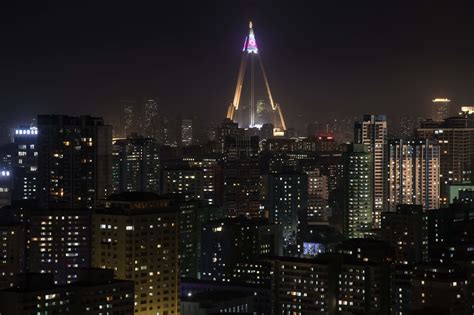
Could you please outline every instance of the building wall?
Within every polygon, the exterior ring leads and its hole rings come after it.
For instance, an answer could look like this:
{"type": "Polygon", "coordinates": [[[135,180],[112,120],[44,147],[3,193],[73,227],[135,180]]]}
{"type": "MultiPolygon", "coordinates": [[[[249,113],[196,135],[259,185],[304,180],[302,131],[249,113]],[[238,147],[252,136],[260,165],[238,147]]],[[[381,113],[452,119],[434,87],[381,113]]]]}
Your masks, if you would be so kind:
{"type": "Polygon", "coordinates": [[[372,227],[373,204],[372,165],[372,155],[369,151],[367,146],[362,144],[348,145],[348,150],[345,154],[344,159],[344,199],[343,228],[344,236],[348,238],[357,238],[364,237],[372,227]]]}
{"type": "Polygon", "coordinates": [[[179,314],[179,298],[178,231],[178,213],[174,211],[164,211],[149,209],[133,209],[116,215],[112,209],[110,213],[94,213],[93,218],[92,251],[92,263],[94,267],[115,269],[116,279],[133,280],[135,284],[135,314],[153,315],[160,314],[179,314]]]}
{"type": "Polygon", "coordinates": [[[411,140],[406,141],[398,140],[391,140],[388,146],[388,153],[389,157],[388,166],[388,199],[387,209],[391,211],[395,211],[398,204],[421,204],[425,210],[440,208],[440,153],[439,146],[432,142],[425,140],[411,140]]]}

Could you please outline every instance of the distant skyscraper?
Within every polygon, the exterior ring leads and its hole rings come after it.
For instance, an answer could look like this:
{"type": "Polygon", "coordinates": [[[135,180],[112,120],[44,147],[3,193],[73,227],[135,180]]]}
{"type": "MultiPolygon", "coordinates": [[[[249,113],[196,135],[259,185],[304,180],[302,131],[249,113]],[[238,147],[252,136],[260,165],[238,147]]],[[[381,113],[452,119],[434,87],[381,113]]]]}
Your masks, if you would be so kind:
{"type": "Polygon", "coordinates": [[[160,173],[159,146],[156,140],[152,138],[134,137],[130,137],[126,139],[116,140],[113,145],[113,184],[114,192],[124,192],[128,191],[145,192],[152,192],[159,193],[160,187],[160,173]]]}
{"type": "Polygon", "coordinates": [[[181,137],[182,135],[182,143],[184,146],[188,146],[192,144],[193,144],[193,120],[191,119],[183,119],[182,122],[181,137]]]}
{"type": "Polygon", "coordinates": [[[372,187],[373,196],[374,212],[372,216],[373,224],[373,228],[380,228],[380,223],[381,213],[383,209],[385,197],[385,172],[384,168],[385,164],[385,147],[387,139],[387,123],[385,115],[365,115],[363,121],[355,123],[355,142],[361,144],[367,145],[368,149],[372,156],[372,167],[373,189],[372,187]]]}
{"type": "Polygon", "coordinates": [[[112,191],[112,134],[110,125],[105,125],[103,119],[89,116],[74,117],[57,115],[39,115],[38,120],[38,163],[40,192],[39,197],[41,208],[53,207],[65,209],[70,208],[92,208],[98,199],[105,199],[112,191]]]}
{"type": "Polygon", "coordinates": [[[432,118],[434,121],[438,121],[440,122],[449,117],[449,108],[450,100],[446,98],[437,98],[432,100],[433,108],[432,118]]]}
{"type": "Polygon", "coordinates": [[[474,114],[464,114],[458,116],[449,118],[442,122],[438,122],[426,121],[422,123],[420,128],[417,129],[417,137],[423,139],[430,139],[435,141],[439,144],[440,148],[441,204],[445,206],[448,202],[448,185],[453,184],[473,181],[474,153],[474,114]]]}
{"type": "Polygon", "coordinates": [[[136,127],[137,111],[137,105],[135,101],[131,101],[125,100],[121,102],[121,109],[122,107],[121,119],[120,119],[123,130],[123,134],[122,135],[123,137],[127,137],[129,135],[133,132],[137,132],[138,131],[136,127]]]}
{"type": "Polygon", "coordinates": [[[344,199],[343,225],[344,235],[349,238],[360,238],[365,236],[372,227],[373,205],[373,164],[372,159],[373,155],[369,150],[368,146],[363,144],[352,144],[347,146],[347,150],[344,155],[344,199]]]}
{"type": "Polygon", "coordinates": [[[153,138],[159,140],[161,132],[160,131],[159,116],[158,107],[158,103],[157,99],[147,99],[144,103],[144,114],[143,130],[143,134],[147,137],[153,138]]]}
{"type": "Polygon", "coordinates": [[[439,180],[440,170],[440,149],[438,144],[432,141],[426,140],[408,140],[394,139],[389,141],[388,150],[388,173],[387,210],[395,211],[398,204],[415,204],[422,205],[424,210],[435,209],[439,208],[440,184],[439,180]]]}
{"type": "Polygon", "coordinates": [[[159,130],[159,135],[158,139],[157,139],[160,144],[166,145],[170,145],[174,144],[173,141],[171,134],[170,125],[169,119],[166,116],[162,115],[159,118],[158,124],[159,130]]]}
{"type": "Polygon", "coordinates": [[[188,146],[193,145],[195,141],[194,137],[195,129],[194,123],[194,119],[190,118],[184,118],[180,116],[178,116],[177,121],[177,141],[178,147],[188,146]]]}
{"type": "Polygon", "coordinates": [[[15,150],[14,158],[12,162],[13,174],[13,191],[12,200],[32,200],[37,199],[39,191],[38,184],[38,147],[37,143],[38,133],[38,128],[28,126],[15,128],[13,135],[15,150]]]}
{"type": "Polygon", "coordinates": [[[415,135],[416,129],[420,127],[421,122],[423,121],[423,117],[403,116],[400,120],[400,137],[403,139],[409,139],[414,137],[415,135]]]}

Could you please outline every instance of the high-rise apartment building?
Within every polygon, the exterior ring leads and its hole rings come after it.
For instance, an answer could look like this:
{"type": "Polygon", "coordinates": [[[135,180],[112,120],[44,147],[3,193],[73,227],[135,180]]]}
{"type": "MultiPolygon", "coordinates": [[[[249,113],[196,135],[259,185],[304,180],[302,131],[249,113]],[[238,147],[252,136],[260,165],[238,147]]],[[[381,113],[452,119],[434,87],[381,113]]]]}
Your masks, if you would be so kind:
{"type": "Polygon", "coordinates": [[[29,273],[18,275],[15,284],[11,288],[0,290],[0,298],[2,302],[0,306],[0,313],[24,315],[31,314],[93,314],[133,314],[133,282],[113,279],[113,270],[87,268],[81,269],[80,277],[76,283],[65,285],[56,285],[51,274],[45,274],[29,273]]]}
{"type": "Polygon", "coordinates": [[[409,140],[393,139],[389,141],[387,152],[388,156],[387,201],[387,209],[391,211],[395,211],[398,204],[419,204],[426,210],[439,208],[440,184],[440,148],[437,143],[429,140],[409,140]]]}
{"type": "Polygon", "coordinates": [[[387,270],[385,264],[362,261],[346,255],[336,254],[322,254],[314,258],[300,258],[280,257],[274,261],[274,279],[273,286],[275,314],[293,314],[297,315],[314,314],[383,314],[389,314],[389,303],[388,299],[389,291],[387,270]]]}
{"type": "Polygon", "coordinates": [[[119,193],[128,191],[145,192],[152,192],[159,193],[160,189],[160,169],[159,146],[156,140],[152,138],[136,137],[130,137],[126,139],[114,140],[112,148],[113,160],[112,171],[113,189],[114,193],[119,193]]]}
{"type": "Polygon", "coordinates": [[[162,174],[163,181],[162,192],[166,194],[174,194],[186,200],[203,200],[210,205],[222,205],[222,165],[220,165],[218,159],[210,157],[183,157],[182,159],[174,160],[169,160],[164,163],[162,174]]]}
{"type": "Polygon", "coordinates": [[[374,263],[357,260],[353,260],[347,259],[342,265],[338,277],[337,306],[338,311],[343,314],[389,314],[389,284],[388,286],[389,274],[387,265],[382,263],[374,263]]]}
{"type": "Polygon", "coordinates": [[[38,130],[36,127],[28,126],[15,128],[13,135],[13,139],[15,150],[12,162],[13,184],[12,201],[22,200],[33,200],[37,198],[39,192],[38,183],[38,145],[37,147],[38,130]]]}
{"type": "Polygon", "coordinates": [[[143,134],[147,137],[152,138],[158,141],[160,137],[161,133],[160,128],[160,124],[158,108],[158,102],[156,98],[150,98],[144,101],[144,113],[143,130],[143,134]]]}
{"type": "Polygon", "coordinates": [[[223,219],[225,216],[224,211],[220,207],[208,205],[205,202],[192,201],[188,202],[180,202],[178,206],[179,208],[179,235],[180,275],[183,277],[199,278],[200,274],[199,263],[200,263],[202,247],[201,240],[201,233],[203,226],[210,221],[223,219]]]}
{"type": "Polygon", "coordinates": [[[8,206],[11,204],[12,196],[12,171],[8,170],[0,170],[0,207],[8,206]]]}
{"type": "Polygon", "coordinates": [[[245,159],[243,160],[236,160],[228,161],[224,164],[223,171],[223,202],[224,208],[230,216],[245,216],[255,218],[261,216],[262,184],[262,177],[260,173],[259,159],[245,159]]]}
{"type": "Polygon", "coordinates": [[[202,158],[195,158],[187,159],[188,165],[192,168],[198,168],[202,169],[203,173],[203,198],[207,204],[212,205],[222,205],[223,193],[223,177],[222,166],[219,159],[211,157],[204,157],[202,158]]]}
{"type": "Polygon", "coordinates": [[[372,169],[371,169],[373,181],[372,186],[373,195],[372,196],[374,205],[372,219],[374,228],[379,228],[380,224],[381,212],[385,209],[383,209],[385,197],[385,172],[384,168],[385,162],[385,147],[387,140],[387,123],[385,115],[365,115],[362,121],[355,123],[355,143],[363,144],[367,145],[369,151],[372,156],[372,169]]]}
{"type": "MultiPolygon", "coordinates": [[[[217,143],[219,148],[218,152],[224,153],[225,149],[225,142],[226,136],[237,136],[235,135],[243,136],[244,134],[244,129],[240,128],[239,129],[238,123],[236,123],[229,119],[225,119],[219,128],[216,128],[216,139],[215,139],[217,143]]],[[[273,129],[272,132],[273,134],[273,129]]]]}
{"type": "Polygon", "coordinates": [[[433,121],[438,121],[440,122],[449,117],[449,108],[450,100],[446,98],[436,98],[432,100],[432,117],[433,121]]]}
{"type": "Polygon", "coordinates": [[[258,136],[238,135],[227,135],[224,139],[224,152],[225,158],[229,160],[242,159],[247,159],[254,158],[258,156],[259,148],[259,140],[260,140],[258,136]]]}
{"type": "Polygon", "coordinates": [[[421,122],[423,121],[423,117],[409,116],[402,116],[400,119],[400,138],[405,139],[410,139],[414,138],[416,131],[416,129],[420,127],[421,122]]]}
{"type": "Polygon", "coordinates": [[[25,216],[27,247],[27,268],[29,272],[44,273],[49,273],[53,274],[55,284],[61,284],[71,283],[77,281],[80,268],[90,267],[90,239],[91,215],[90,211],[82,209],[74,210],[39,210],[28,212],[25,216]]]}
{"type": "Polygon", "coordinates": [[[467,314],[472,313],[472,308],[470,304],[472,301],[472,291],[470,292],[464,271],[458,265],[451,263],[432,263],[417,264],[414,271],[414,277],[412,281],[412,295],[411,306],[412,310],[423,310],[427,305],[434,309],[438,310],[442,314],[467,314]]]}
{"type": "MultiPolygon", "coordinates": [[[[238,217],[211,221],[203,226],[201,240],[201,278],[209,280],[223,282],[242,282],[239,269],[244,268],[249,268],[242,265],[257,263],[261,258],[282,255],[282,245],[281,226],[269,223],[266,219],[249,219],[242,217],[238,217]]],[[[263,277],[263,274],[254,274],[253,277],[263,277]]]]}
{"type": "Polygon", "coordinates": [[[364,237],[369,231],[373,227],[372,220],[374,204],[373,193],[373,154],[369,150],[368,146],[364,144],[349,144],[344,155],[344,199],[343,222],[343,229],[345,237],[350,238],[357,238],[364,237]]]}
{"type": "Polygon", "coordinates": [[[196,132],[195,127],[195,120],[192,118],[185,118],[181,116],[178,116],[177,121],[177,143],[178,147],[184,147],[189,146],[195,143],[196,140],[194,136],[196,132]]]}
{"type": "Polygon", "coordinates": [[[436,141],[440,148],[440,170],[441,192],[441,203],[443,206],[448,204],[448,185],[466,182],[470,182],[473,180],[474,154],[474,114],[463,113],[462,115],[448,118],[441,122],[426,121],[422,122],[421,127],[417,129],[417,137],[423,139],[428,139],[436,141]]]}
{"type": "Polygon", "coordinates": [[[179,227],[178,219],[179,211],[170,199],[161,198],[151,193],[125,193],[116,195],[112,195],[106,203],[106,207],[95,211],[92,220],[92,266],[100,268],[114,269],[116,279],[131,280],[135,282],[135,314],[155,315],[160,314],[179,315],[179,263],[178,259],[179,227]]]}
{"type": "Polygon", "coordinates": [[[19,223],[10,222],[6,223],[0,224],[0,288],[13,287],[16,274],[24,273],[26,271],[25,256],[25,247],[26,243],[24,226],[19,223]]]}
{"type": "Polygon", "coordinates": [[[406,264],[425,261],[428,259],[428,218],[421,205],[398,205],[395,212],[389,211],[382,213],[381,238],[389,243],[394,250],[394,262],[401,264],[406,264]]]}
{"type": "Polygon", "coordinates": [[[38,145],[39,197],[41,208],[55,207],[64,209],[71,208],[93,208],[98,200],[105,199],[112,191],[112,129],[110,125],[105,125],[102,118],[86,116],[75,117],[56,115],[39,115],[38,120],[38,145]]]}
{"type": "Polygon", "coordinates": [[[187,201],[192,200],[204,200],[204,195],[203,170],[200,168],[192,168],[187,165],[184,165],[180,167],[168,167],[163,170],[163,194],[175,194],[187,201]]]}
{"type": "Polygon", "coordinates": [[[138,129],[137,123],[138,113],[137,102],[132,100],[121,100],[120,104],[122,112],[121,111],[120,122],[121,128],[120,133],[122,137],[126,137],[135,132],[138,132],[139,128],[138,129]]]}
{"type": "Polygon", "coordinates": [[[327,221],[328,216],[327,212],[329,204],[328,205],[329,195],[328,184],[328,180],[327,176],[321,174],[320,169],[316,168],[304,169],[304,171],[307,175],[308,181],[308,201],[306,214],[308,222],[314,222],[327,221]]]}
{"type": "Polygon", "coordinates": [[[286,253],[295,253],[300,218],[306,213],[308,202],[308,175],[305,173],[287,172],[281,173],[269,174],[265,176],[264,184],[265,192],[265,210],[268,214],[269,219],[273,223],[282,225],[283,231],[283,237],[286,253]]]}
{"type": "Polygon", "coordinates": [[[327,255],[321,255],[314,259],[295,258],[283,257],[279,258],[274,261],[274,283],[273,287],[274,295],[274,314],[292,314],[296,315],[311,314],[336,314],[337,308],[336,299],[336,295],[338,279],[337,277],[341,259],[337,256],[327,255]]]}

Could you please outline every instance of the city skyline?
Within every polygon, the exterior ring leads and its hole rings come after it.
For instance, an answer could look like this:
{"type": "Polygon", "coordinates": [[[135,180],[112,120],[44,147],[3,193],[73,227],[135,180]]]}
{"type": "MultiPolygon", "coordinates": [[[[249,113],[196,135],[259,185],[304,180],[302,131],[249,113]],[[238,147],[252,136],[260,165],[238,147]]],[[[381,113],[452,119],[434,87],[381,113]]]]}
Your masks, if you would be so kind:
{"type": "Polygon", "coordinates": [[[0,32],[6,44],[0,52],[0,105],[0,315],[84,314],[189,315],[221,314],[262,315],[376,315],[474,315],[474,105],[472,59],[474,44],[469,41],[474,25],[464,5],[361,3],[287,3],[248,0],[235,2],[150,3],[57,5],[39,3],[27,6],[10,4],[0,32]]]}

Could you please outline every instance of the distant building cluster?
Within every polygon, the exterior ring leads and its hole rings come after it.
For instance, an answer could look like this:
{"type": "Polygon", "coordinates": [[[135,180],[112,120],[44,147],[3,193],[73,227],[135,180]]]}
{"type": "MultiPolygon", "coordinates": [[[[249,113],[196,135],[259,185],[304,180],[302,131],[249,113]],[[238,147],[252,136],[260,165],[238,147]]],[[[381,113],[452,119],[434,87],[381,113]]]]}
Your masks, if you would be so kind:
{"type": "Polygon", "coordinates": [[[272,125],[243,129],[229,119],[201,134],[194,118],[177,117],[173,133],[163,129],[157,101],[149,99],[145,102],[143,123],[138,127],[133,105],[127,103],[124,109],[123,137],[113,137],[114,128],[99,117],[81,116],[39,115],[34,123],[13,128],[11,142],[0,148],[0,314],[7,314],[246,314],[436,314],[473,314],[474,218],[474,114],[465,107],[456,117],[446,114],[450,100],[434,100],[433,119],[404,119],[397,137],[391,136],[387,116],[366,114],[352,125],[352,140],[316,130],[310,123],[307,137],[298,136],[291,127],[282,135],[274,135],[272,125]]]}

